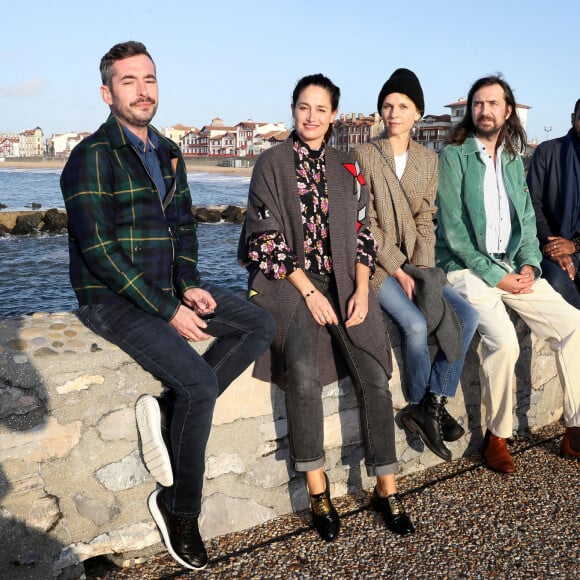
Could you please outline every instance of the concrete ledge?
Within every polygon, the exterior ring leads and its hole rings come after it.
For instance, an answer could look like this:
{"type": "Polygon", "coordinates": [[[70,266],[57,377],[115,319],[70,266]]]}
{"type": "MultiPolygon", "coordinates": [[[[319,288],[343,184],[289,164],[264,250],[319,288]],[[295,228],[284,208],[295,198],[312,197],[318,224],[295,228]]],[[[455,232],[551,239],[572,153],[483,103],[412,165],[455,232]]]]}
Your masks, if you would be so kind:
{"type": "MultiPolygon", "coordinates": [[[[134,552],[148,554],[163,550],[158,533],[146,507],[146,498],[156,486],[141,462],[133,406],[140,394],[161,392],[161,385],[118,349],[89,331],[71,313],[42,314],[0,321],[0,578],[81,578],[84,560],[105,553],[121,559],[134,552]]],[[[257,525],[284,513],[305,509],[308,504],[303,478],[296,475],[288,461],[288,438],[283,393],[276,386],[251,379],[249,368],[223,395],[217,405],[208,450],[201,528],[205,539],[257,525]]],[[[335,496],[374,485],[364,470],[356,397],[348,379],[324,388],[326,464],[335,496]]],[[[562,395],[553,355],[547,344],[538,342],[518,319],[517,326],[522,352],[513,385],[517,403],[515,418],[519,430],[538,428],[561,418],[562,395]]],[[[468,355],[458,395],[447,408],[467,428],[467,436],[449,446],[455,457],[475,452],[482,440],[478,344],[475,340],[468,355]]],[[[421,470],[440,462],[416,437],[409,438],[398,424],[396,436],[401,475],[421,470]]],[[[390,385],[396,412],[405,406],[398,368],[398,332],[392,329],[396,368],[390,385]]],[[[203,351],[207,342],[194,346],[203,351]]]]}

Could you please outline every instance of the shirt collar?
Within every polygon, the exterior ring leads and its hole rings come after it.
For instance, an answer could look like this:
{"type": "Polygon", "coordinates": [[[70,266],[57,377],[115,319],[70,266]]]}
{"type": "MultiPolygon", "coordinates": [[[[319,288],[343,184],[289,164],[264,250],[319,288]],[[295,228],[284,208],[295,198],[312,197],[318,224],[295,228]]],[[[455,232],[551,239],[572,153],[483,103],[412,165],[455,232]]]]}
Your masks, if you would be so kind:
{"type": "MultiPolygon", "coordinates": [[[[121,125],[124,132],[130,142],[136,147],[139,152],[143,154],[145,151],[145,145],[143,141],[134,133],[125,126],[121,125]]],[[[148,140],[151,144],[154,149],[158,148],[160,141],[158,135],[148,127],[148,140]]]]}
{"type": "MultiPolygon", "coordinates": [[[[483,155],[490,156],[488,150],[481,140],[480,141],[475,135],[475,141],[478,147],[479,152],[483,155]]],[[[503,142],[497,147],[496,154],[496,158],[500,158],[500,160],[504,149],[503,142]]]]}

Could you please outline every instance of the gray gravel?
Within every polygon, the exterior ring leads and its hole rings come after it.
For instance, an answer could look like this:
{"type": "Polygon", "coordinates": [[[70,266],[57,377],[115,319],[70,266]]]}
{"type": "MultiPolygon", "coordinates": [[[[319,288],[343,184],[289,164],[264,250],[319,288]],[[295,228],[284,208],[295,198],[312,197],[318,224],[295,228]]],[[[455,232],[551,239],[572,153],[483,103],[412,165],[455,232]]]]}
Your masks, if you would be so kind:
{"type": "Polygon", "coordinates": [[[464,458],[399,479],[398,484],[405,506],[413,517],[417,530],[414,536],[396,537],[386,529],[382,519],[368,506],[371,490],[336,499],[335,504],[342,517],[341,533],[336,543],[323,543],[309,526],[308,512],[285,516],[258,527],[212,540],[207,545],[211,560],[205,571],[195,573],[181,568],[166,554],[143,563],[120,569],[104,561],[86,562],[88,580],[97,580],[193,578],[198,579],[249,578],[272,579],[373,578],[406,579],[580,579],[580,461],[560,459],[558,455],[563,426],[555,424],[516,439],[510,447],[516,463],[516,474],[508,476],[493,473],[482,465],[479,455],[464,458]]]}

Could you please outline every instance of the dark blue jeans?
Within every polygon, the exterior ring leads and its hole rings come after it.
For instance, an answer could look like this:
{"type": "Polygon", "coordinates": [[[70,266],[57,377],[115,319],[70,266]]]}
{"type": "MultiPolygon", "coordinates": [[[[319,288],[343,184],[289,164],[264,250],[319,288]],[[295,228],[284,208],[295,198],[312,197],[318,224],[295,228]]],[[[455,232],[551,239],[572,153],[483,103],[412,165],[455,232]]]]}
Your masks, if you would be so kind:
{"type": "Polygon", "coordinates": [[[314,320],[304,300],[299,302],[284,342],[283,353],[285,367],[287,416],[293,457],[297,471],[313,471],[323,466],[325,461],[324,444],[324,416],[322,398],[323,386],[319,380],[318,365],[318,339],[321,332],[330,332],[344,358],[359,399],[360,422],[365,452],[365,465],[369,476],[395,474],[398,470],[395,445],[393,405],[386,372],[376,359],[353,344],[341,319],[342,309],[339,305],[332,277],[307,274],[315,287],[329,299],[339,319],[339,324],[322,327],[314,320]]]}
{"type": "Polygon", "coordinates": [[[579,269],[580,265],[580,261],[577,254],[573,254],[571,257],[576,270],[576,275],[575,280],[570,280],[568,273],[563,270],[560,266],[548,258],[544,258],[541,263],[542,277],[546,279],[555,290],[561,294],[566,301],[576,308],[580,310],[580,274],[579,269]]]}
{"type": "Polygon", "coordinates": [[[169,510],[176,514],[195,516],[200,513],[207,441],[209,436],[216,399],[247,367],[267,349],[274,337],[274,324],[268,312],[235,295],[208,283],[200,286],[210,292],[218,304],[213,316],[207,319],[207,333],[216,338],[202,356],[162,318],[146,313],[132,304],[81,306],[78,312],[79,319],[93,331],[122,349],[170,390],[168,399],[174,404],[170,430],[175,485],[166,489],[163,496],[169,510]]]}
{"type": "Polygon", "coordinates": [[[456,313],[460,321],[462,350],[461,358],[449,363],[440,349],[431,362],[428,344],[427,325],[424,315],[408,297],[394,277],[388,276],[382,284],[377,297],[381,306],[397,325],[401,333],[402,351],[406,393],[409,402],[415,404],[420,402],[428,392],[449,397],[455,396],[458,386],[467,351],[479,321],[479,313],[448,284],[443,287],[443,296],[456,313]]]}

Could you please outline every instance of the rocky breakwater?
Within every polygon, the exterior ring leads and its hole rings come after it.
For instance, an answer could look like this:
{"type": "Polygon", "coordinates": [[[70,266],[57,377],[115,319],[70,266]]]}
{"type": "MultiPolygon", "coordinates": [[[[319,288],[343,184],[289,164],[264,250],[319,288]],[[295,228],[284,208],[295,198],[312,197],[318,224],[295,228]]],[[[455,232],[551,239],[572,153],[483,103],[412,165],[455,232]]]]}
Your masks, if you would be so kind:
{"type": "Polygon", "coordinates": [[[35,235],[39,233],[45,233],[58,234],[65,233],[67,228],[67,216],[65,212],[57,209],[50,209],[44,212],[40,211],[0,211],[0,237],[8,234],[15,235],[35,235]]]}
{"type": "MultiPolygon", "coordinates": [[[[67,233],[67,215],[65,211],[56,209],[50,209],[44,212],[40,211],[0,211],[0,236],[13,235],[36,235],[40,233],[58,234],[67,233]]],[[[215,207],[193,207],[192,212],[199,223],[215,223],[223,221],[231,223],[242,223],[245,217],[246,209],[238,206],[230,205],[215,207]]]]}
{"type": "MultiPolygon", "coordinates": [[[[142,393],[160,394],[163,386],[123,352],[84,327],[73,313],[38,314],[0,320],[0,577],[15,580],[58,577],[62,580],[82,577],[84,560],[104,554],[120,564],[164,550],[145,501],[156,485],[143,465],[134,416],[134,403],[142,393]]],[[[295,473],[289,460],[289,445],[283,392],[276,385],[254,380],[248,368],[217,401],[207,455],[201,527],[203,538],[207,539],[260,524],[277,516],[306,509],[309,503],[303,476],[295,473]]],[[[357,399],[349,379],[326,386],[323,392],[326,468],[336,496],[373,489],[364,467],[357,399]]],[[[516,425],[522,430],[550,424],[560,418],[562,395],[550,346],[536,340],[520,321],[517,330],[523,350],[514,380],[516,425]]],[[[468,354],[460,391],[447,408],[466,427],[467,436],[449,445],[455,458],[477,451],[482,439],[481,421],[482,413],[478,379],[480,346],[475,340],[468,354]]],[[[440,462],[415,436],[410,436],[397,424],[395,435],[401,475],[421,470],[440,462]]],[[[399,374],[400,342],[397,331],[391,326],[395,368],[390,384],[396,414],[406,405],[399,374]]],[[[202,353],[209,341],[191,345],[202,353]]]]}

